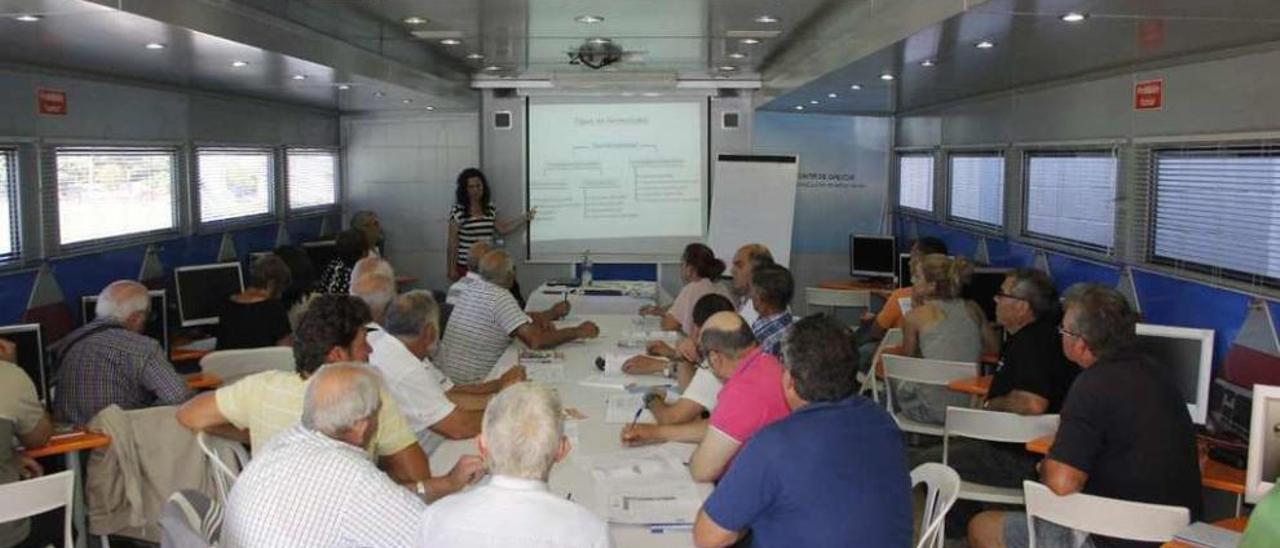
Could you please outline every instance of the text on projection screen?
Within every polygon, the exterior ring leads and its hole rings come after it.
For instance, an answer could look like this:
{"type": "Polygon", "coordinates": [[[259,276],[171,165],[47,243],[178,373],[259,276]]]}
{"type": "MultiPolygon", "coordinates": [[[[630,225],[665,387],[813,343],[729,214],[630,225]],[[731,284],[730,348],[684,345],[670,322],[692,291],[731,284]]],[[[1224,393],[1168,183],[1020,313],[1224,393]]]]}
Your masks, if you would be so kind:
{"type": "MultiPolygon", "coordinates": [[[[530,106],[529,137],[529,205],[538,210],[529,234],[536,254],[539,242],[580,241],[587,245],[608,246],[599,240],[623,240],[636,238],[653,241],[668,238],[698,239],[703,236],[705,201],[705,175],[701,104],[685,103],[585,104],[534,104],[530,106]]],[[[547,250],[571,251],[561,246],[542,246],[547,250]]],[[[672,253],[672,249],[631,250],[672,253]]]]}

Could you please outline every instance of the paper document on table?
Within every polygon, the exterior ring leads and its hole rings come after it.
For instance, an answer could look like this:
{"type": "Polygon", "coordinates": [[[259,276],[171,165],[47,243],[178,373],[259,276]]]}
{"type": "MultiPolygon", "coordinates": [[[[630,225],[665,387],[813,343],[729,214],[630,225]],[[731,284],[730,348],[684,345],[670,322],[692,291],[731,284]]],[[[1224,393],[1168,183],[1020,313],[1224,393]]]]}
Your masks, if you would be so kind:
{"type": "Polygon", "coordinates": [[[688,449],[671,443],[663,445],[593,456],[586,459],[584,464],[593,477],[603,513],[610,522],[636,524],[680,524],[693,522],[702,500],[684,463],[688,456],[688,449]]]}
{"type": "Polygon", "coordinates": [[[602,499],[606,501],[606,517],[609,522],[627,524],[662,524],[667,525],[693,523],[701,503],[697,490],[692,482],[669,481],[646,485],[615,486],[604,491],[602,499]]]}
{"type": "Polygon", "coordinates": [[[663,387],[670,386],[674,381],[665,377],[646,375],[611,375],[603,373],[599,373],[578,380],[580,385],[586,386],[624,390],[634,387],[640,389],[647,387],[663,387]]]}
{"type": "MultiPolygon", "coordinates": [[[[637,410],[644,408],[644,395],[640,394],[610,395],[606,401],[606,416],[605,423],[610,424],[629,424],[635,419],[637,410]]],[[[654,416],[648,409],[644,409],[635,422],[646,424],[657,424],[654,416]]]]}
{"type": "Polygon", "coordinates": [[[564,353],[559,351],[539,350],[530,350],[526,349],[519,352],[519,363],[526,364],[550,364],[563,363],[565,358],[564,353]]]}
{"type": "Polygon", "coordinates": [[[547,384],[566,382],[564,363],[555,363],[553,364],[546,364],[530,365],[526,366],[526,375],[529,380],[547,384]]]}

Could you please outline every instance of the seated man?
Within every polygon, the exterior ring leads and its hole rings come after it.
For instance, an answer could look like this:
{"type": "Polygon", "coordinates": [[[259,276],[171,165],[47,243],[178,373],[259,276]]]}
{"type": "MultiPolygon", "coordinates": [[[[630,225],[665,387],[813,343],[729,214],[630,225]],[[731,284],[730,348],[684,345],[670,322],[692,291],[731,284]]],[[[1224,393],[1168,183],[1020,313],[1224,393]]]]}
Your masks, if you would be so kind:
{"type": "Polygon", "coordinates": [[[481,279],[479,273],[479,262],[483,256],[493,249],[492,245],[487,239],[473,243],[468,254],[467,273],[453,283],[448,289],[445,300],[447,304],[456,305],[463,292],[473,284],[481,279]]]}
{"type": "MultiPolygon", "coordinates": [[[[368,269],[364,272],[354,275],[351,280],[349,290],[350,295],[358,298],[366,304],[370,311],[371,321],[367,328],[372,331],[380,328],[384,322],[388,307],[397,295],[394,274],[388,275],[382,272],[376,272],[368,269]]],[[[361,261],[383,261],[380,259],[365,259],[361,261]]]]}
{"type": "MultiPolygon", "coordinates": [[[[1140,351],[1135,342],[1135,316],[1124,297],[1113,289],[1093,284],[1078,284],[1066,292],[1066,311],[1059,329],[1064,355],[1083,369],[1065,398],[1055,442],[1040,467],[1040,480],[1058,496],[1080,492],[1110,498],[1188,508],[1193,522],[1202,516],[1201,483],[1196,434],[1182,396],[1165,367],[1140,351]]],[[[1011,512],[982,512],[969,523],[969,544],[975,548],[1028,546],[1026,514],[1011,512]]],[[[1071,530],[1048,522],[1038,522],[1036,544],[1043,547],[1080,546],[1071,530]]],[[[1148,545],[1089,535],[1083,546],[1144,546],[1148,545]]]]}
{"type": "Polygon", "coordinates": [[[781,383],[783,372],[777,358],[763,351],[743,319],[734,312],[722,312],[709,317],[700,332],[701,345],[713,372],[725,383],[709,421],[699,420],[679,425],[629,425],[622,430],[621,437],[624,444],[633,445],[670,441],[699,443],[690,461],[690,473],[695,481],[713,481],[721,477],[742,445],[763,427],[787,416],[790,411],[785,400],[781,383]]]}
{"type": "MultiPolygon", "coordinates": [[[[864,316],[863,321],[872,323],[861,333],[863,342],[860,348],[859,370],[866,373],[869,369],[879,342],[890,329],[902,328],[904,316],[911,310],[913,303],[913,286],[909,278],[911,274],[908,272],[901,275],[908,278],[901,287],[888,294],[883,305],[878,314],[864,316]]],[[[923,237],[916,240],[911,246],[909,251],[913,267],[920,258],[932,254],[948,255],[946,243],[935,237],[923,237]]]]}
{"type": "MultiPolygon", "coordinates": [[[[674,371],[677,379],[682,388],[679,399],[674,403],[668,404],[665,399],[665,391],[656,388],[644,401],[659,424],[683,424],[703,418],[703,414],[714,409],[718,395],[723,385],[721,381],[707,369],[697,365],[702,361],[700,357],[690,361],[682,357],[667,361],[647,356],[635,356],[624,363],[623,370],[630,374],[638,374],[674,371]]],[[[730,312],[734,310],[732,302],[721,294],[708,294],[699,299],[693,310],[694,328],[690,338],[695,344],[694,353],[696,357],[700,351],[695,346],[701,327],[709,317],[719,312],[730,312]]]]}
{"type": "Polygon", "coordinates": [[[103,408],[116,404],[125,410],[182,403],[193,396],[184,379],[175,371],[158,340],[142,335],[149,316],[150,299],[146,287],[134,281],[116,281],[101,290],[96,307],[96,319],[67,335],[51,348],[57,368],[57,389],[53,407],[55,421],[75,424],[86,424],[103,408]]]}
{"type": "Polygon", "coordinates": [[[773,257],[770,250],[762,244],[752,243],[740,247],[734,254],[731,265],[732,291],[738,301],[738,312],[748,324],[753,324],[759,317],[759,313],[755,310],[751,297],[752,272],[757,268],[774,263],[773,257]]]}
{"type": "Polygon", "coordinates": [[[784,339],[785,373],[782,381],[788,405],[795,411],[788,417],[762,429],[747,444],[700,510],[694,528],[694,541],[699,547],[730,546],[750,528],[754,546],[802,546],[812,548],[853,546],[900,547],[911,546],[913,530],[910,480],[905,460],[902,434],[891,417],[875,403],[855,395],[857,348],[845,325],[821,315],[805,318],[795,324],[784,339]]]}
{"type": "MultiPolygon", "coordinates": [[[[296,423],[302,412],[304,395],[310,377],[325,363],[367,360],[370,352],[365,327],[370,318],[367,306],[353,296],[319,295],[313,299],[295,333],[294,350],[296,372],[268,371],[250,376],[210,393],[202,394],[181,407],[177,414],[178,422],[193,430],[205,430],[237,439],[236,429],[247,429],[253,452],[258,453],[279,433],[296,423]]],[[[394,399],[384,394],[377,428],[369,447],[378,457],[380,466],[398,483],[422,483],[434,498],[459,490],[466,484],[458,483],[453,473],[446,477],[432,477],[425,453],[417,443],[394,399]]]]}
{"type": "MultiPolygon", "coordinates": [[[[0,339],[0,485],[40,476],[44,472],[39,463],[22,455],[18,450],[16,441],[28,448],[46,445],[53,430],[52,425],[42,406],[34,384],[25,371],[16,365],[16,345],[11,341],[0,339]]],[[[29,519],[0,523],[0,546],[16,546],[28,537],[29,529],[29,519]]]]}
{"type": "Polygon", "coordinates": [[[417,539],[417,546],[533,546],[575,548],[603,548],[612,546],[608,525],[591,511],[559,495],[548,491],[547,480],[554,464],[563,460],[572,448],[563,433],[562,407],[554,391],[542,385],[524,382],[505,390],[493,399],[484,416],[484,426],[477,445],[492,476],[490,483],[435,502],[427,509],[417,539]]]}
{"type": "MultiPolygon", "coordinates": [[[[380,330],[368,334],[371,347],[370,365],[382,373],[387,389],[391,393],[424,450],[431,452],[443,439],[462,439],[474,437],[480,432],[483,404],[478,410],[457,406],[448,396],[448,391],[456,387],[429,361],[428,356],[438,340],[439,326],[439,307],[429,291],[415,290],[396,297],[387,311],[385,321],[380,330]]],[[[492,393],[524,379],[524,369],[517,366],[503,376],[499,383],[493,383],[492,393]]]]}
{"type": "MultiPolygon", "coordinates": [[[[412,546],[413,534],[426,506],[418,496],[391,481],[372,464],[367,451],[379,427],[381,382],[375,372],[362,364],[331,364],[318,369],[305,389],[300,424],[289,427],[269,442],[242,471],[229,494],[220,542],[229,547],[344,546],[412,546]]],[[[466,456],[460,474],[483,475],[483,465],[475,456],[466,456]]]]}
{"type": "Polygon", "coordinates": [[[752,331],[763,349],[776,357],[781,355],[781,341],[786,329],[792,324],[792,315],[789,307],[794,291],[794,281],[789,270],[780,265],[768,264],[753,270],[750,299],[759,317],[751,325],[752,331]]]}
{"type": "Polygon", "coordinates": [[[483,256],[479,264],[481,280],[477,281],[461,296],[450,317],[449,330],[445,333],[439,358],[441,368],[454,382],[469,383],[484,379],[510,344],[512,337],[516,337],[528,347],[538,349],[550,348],[572,340],[597,337],[599,330],[593,322],[584,322],[574,327],[558,329],[548,322],[568,315],[569,303],[559,303],[549,311],[524,313],[508,290],[515,277],[514,262],[504,250],[494,250],[483,256]]]}

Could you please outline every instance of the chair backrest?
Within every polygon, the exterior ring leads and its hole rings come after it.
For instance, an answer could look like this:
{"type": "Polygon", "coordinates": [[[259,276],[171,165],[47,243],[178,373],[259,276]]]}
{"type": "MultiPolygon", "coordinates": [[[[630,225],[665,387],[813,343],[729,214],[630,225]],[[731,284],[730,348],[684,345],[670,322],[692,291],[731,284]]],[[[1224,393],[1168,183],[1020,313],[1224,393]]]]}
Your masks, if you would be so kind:
{"type": "Polygon", "coordinates": [[[868,373],[866,382],[866,387],[870,389],[874,401],[880,402],[878,381],[877,377],[883,373],[881,365],[881,358],[884,354],[886,348],[901,346],[903,338],[903,333],[901,328],[892,328],[885,332],[872,357],[871,368],[868,373]]]}
{"type": "Polygon", "coordinates": [[[868,307],[868,297],[866,291],[829,289],[816,287],[805,287],[806,303],[813,306],[848,307],[868,307]]]}
{"type": "Polygon", "coordinates": [[[957,436],[995,442],[1022,444],[1034,439],[1055,433],[1059,423],[1059,416],[1055,414],[1028,416],[1013,413],[964,408],[949,406],[946,411],[944,442],[948,436],[957,436]]]}
{"type": "Polygon", "coordinates": [[[194,490],[181,490],[173,494],[166,503],[162,511],[159,521],[162,530],[161,541],[161,548],[208,548],[214,546],[219,538],[223,514],[223,506],[194,490]]]}
{"type": "Polygon", "coordinates": [[[64,546],[69,548],[74,545],[71,525],[74,490],[74,473],[68,470],[28,480],[0,485],[0,523],[22,519],[58,508],[66,508],[64,520],[64,546]]]}
{"type": "Polygon", "coordinates": [[[1036,547],[1035,518],[1087,533],[1129,540],[1158,543],[1168,542],[1191,522],[1189,509],[1182,507],[1135,502],[1078,493],[1059,497],[1045,485],[1031,481],[1024,481],[1024,494],[1031,548],[1036,547]]]}
{"type": "Polygon", "coordinates": [[[961,479],[955,470],[946,465],[937,463],[925,463],[916,467],[910,474],[913,488],[924,482],[926,489],[924,504],[921,517],[920,535],[915,548],[942,548],[944,541],[944,529],[945,517],[957,499],[961,483],[961,479]]]}
{"type": "Polygon", "coordinates": [[[196,440],[200,448],[214,469],[214,480],[220,500],[225,503],[232,487],[238,476],[238,471],[243,469],[249,463],[250,457],[248,452],[240,444],[230,441],[215,440],[202,431],[197,433],[196,440]]]}
{"type": "Polygon", "coordinates": [[[926,385],[945,386],[955,380],[976,376],[978,364],[970,363],[908,357],[892,354],[884,354],[882,357],[885,369],[886,386],[885,399],[886,410],[893,414],[894,384],[887,381],[890,379],[926,385]]]}
{"type": "Polygon", "coordinates": [[[291,347],[273,346],[261,348],[213,351],[200,359],[200,366],[203,372],[215,375],[221,379],[224,387],[246,376],[265,371],[274,370],[293,371],[296,367],[291,347]]]}

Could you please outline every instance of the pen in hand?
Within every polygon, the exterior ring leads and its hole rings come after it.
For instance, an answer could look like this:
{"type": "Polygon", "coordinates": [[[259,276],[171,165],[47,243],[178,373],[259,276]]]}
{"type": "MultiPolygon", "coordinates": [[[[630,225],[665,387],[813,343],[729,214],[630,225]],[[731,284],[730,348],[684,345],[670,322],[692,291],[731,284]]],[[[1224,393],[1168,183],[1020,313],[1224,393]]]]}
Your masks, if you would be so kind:
{"type": "Polygon", "coordinates": [[[643,407],[638,408],[634,415],[633,420],[627,430],[634,429],[638,421],[638,420],[645,409],[645,407],[641,406],[643,407]]]}

